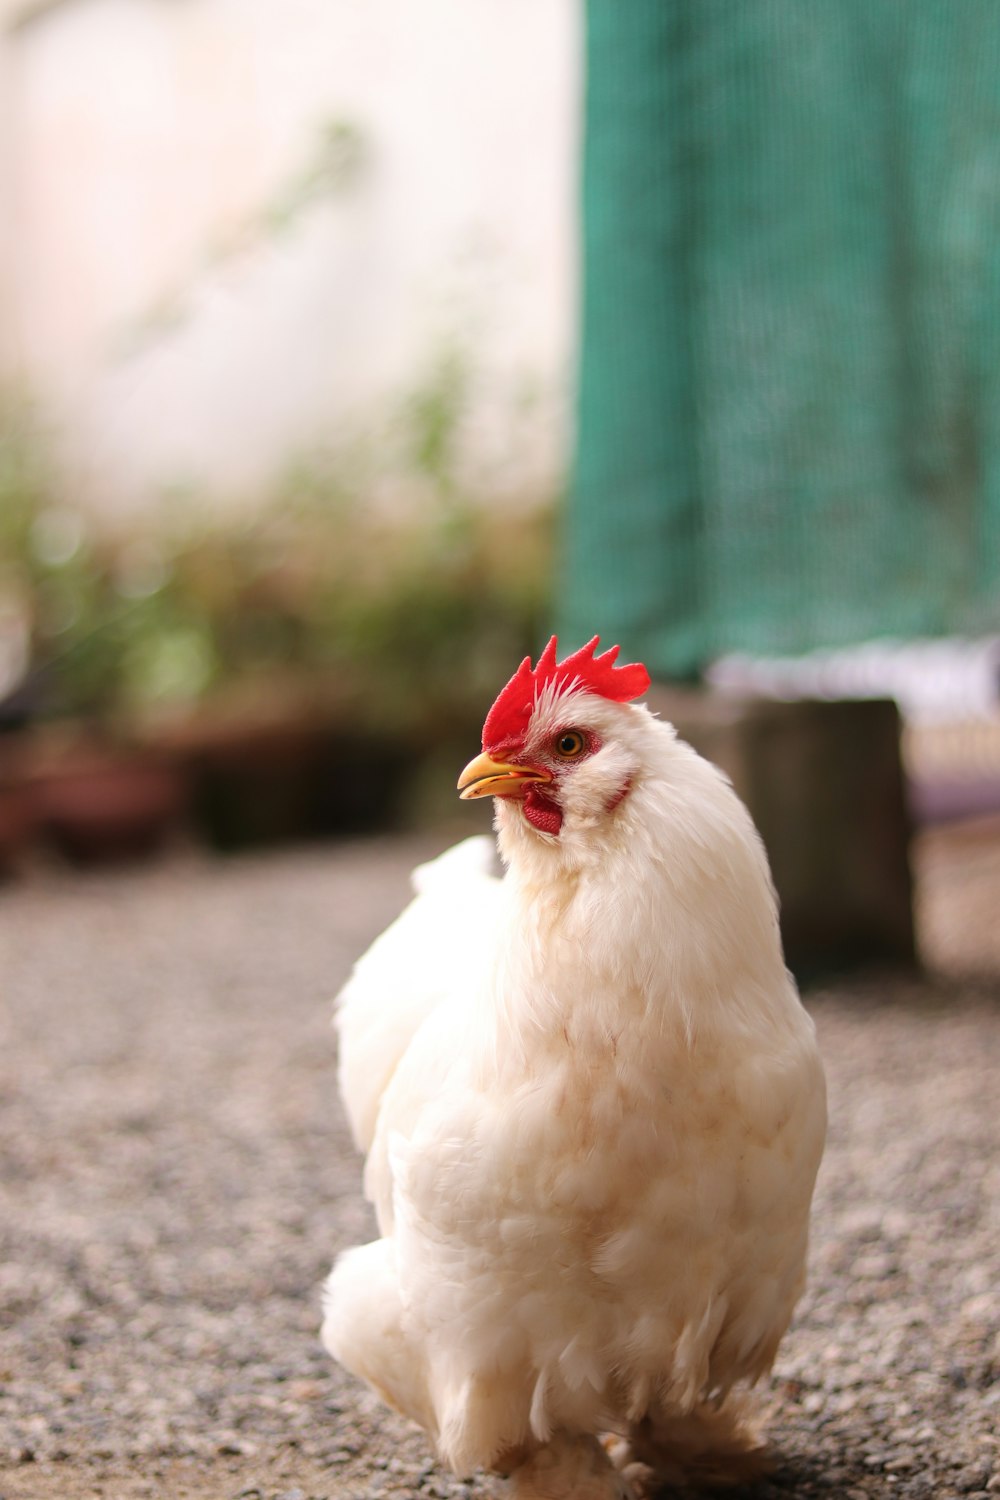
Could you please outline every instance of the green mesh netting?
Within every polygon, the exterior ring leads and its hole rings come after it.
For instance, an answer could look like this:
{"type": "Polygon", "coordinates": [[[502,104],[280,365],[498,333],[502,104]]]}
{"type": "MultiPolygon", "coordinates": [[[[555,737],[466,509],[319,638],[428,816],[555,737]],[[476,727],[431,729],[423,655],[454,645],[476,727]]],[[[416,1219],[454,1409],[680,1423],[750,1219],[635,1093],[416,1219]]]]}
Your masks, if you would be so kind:
{"type": "Polygon", "coordinates": [[[724,650],[797,651],[879,635],[971,630],[1000,625],[1000,0],[589,0],[584,175],[584,303],[577,462],[561,597],[566,644],[601,629],[661,673],[688,675],[724,650]]]}

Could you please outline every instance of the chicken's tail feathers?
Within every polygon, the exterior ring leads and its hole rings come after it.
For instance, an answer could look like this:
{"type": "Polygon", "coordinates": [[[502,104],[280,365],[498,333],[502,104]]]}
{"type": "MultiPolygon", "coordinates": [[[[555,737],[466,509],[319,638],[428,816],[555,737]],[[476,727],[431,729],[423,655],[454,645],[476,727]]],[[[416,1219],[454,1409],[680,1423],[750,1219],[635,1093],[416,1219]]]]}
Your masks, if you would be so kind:
{"type": "Polygon", "coordinates": [[[609,1451],[633,1482],[641,1478],[639,1471],[646,1471],[646,1483],[637,1485],[641,1492],[655,1493],[661,1486],[730,1487],[752,1483],[774,1467],[774,1458],[763,1437],[763,1412],[750,1392],[731,1392],[720,1402],[703,1402],[686,1414],[650,1415],[631,1425],[625,1442],[610,1440],[609,1451]]]}
{"type": "Polygon", "coordinates": [[[416,867],[410,877],[415,894],[422,895],[444,888],[461,885],[471,878],[480,877],[495,878],[497,857],[494,840],[486,835],[474,835],[451,847],[435,858],[416,867]]]}

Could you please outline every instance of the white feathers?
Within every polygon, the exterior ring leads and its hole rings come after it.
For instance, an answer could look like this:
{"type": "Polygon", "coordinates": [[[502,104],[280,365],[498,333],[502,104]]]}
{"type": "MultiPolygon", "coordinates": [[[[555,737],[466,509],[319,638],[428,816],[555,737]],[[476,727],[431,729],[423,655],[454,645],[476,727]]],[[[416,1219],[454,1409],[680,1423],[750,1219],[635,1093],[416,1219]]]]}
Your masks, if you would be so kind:
{"type": "Polygon", "coordinates": [[[444,1457],[461,1470],[562,1430],[583,1433],[618,1427],[651,1411],[670,1417],[767,1369],[801,1290],[810,1200],[825,1129],[822,1076],[811,1026],[783,964],[767,861],[749,817],[721,775],[640,707],[616,705],[580,692],[546,699],[528,733],[537,739],[569,725],[586,729],[601,746],[563,780],[559,836],[538,834],[515,802],[497,802],[498,841],[509,872],[501,883],[488,874],[489,841],[472,839],[416,873],[417,898],[361,960],[340,1001],[341,1083],[356,1139],[370,1152],[365,1180],[385,1239],[364,1251],[392,1285],[376,1302],[352,1294],[348,1260],[331,1277],[325,1335],[331,1351],[430,1431],[444,1457]]]}
{"type": "Polygon", "coordinates": [[[411,878],[415,893],[419,896],[439,892],[447,896],[461,888],[467,880],[474,884],[481,878],[495,880],[495,851],[492,841],[485,836],[479,835],[465,839],[436,858],[417,867],[413,872],[411,878]]]}
{"type": "Polygon", "coordinates": [[[339,1076],[341,1092],[357,1146],[366,1152],[371,1145],[380,1100],[395,1067],[422,1021],[442,999],[474,983],[480,970],[489,932],[493,929],[501,884],[491,873],[495,855],[490,839],[482,836],[467,839],[412,873],[416,897],[359,961],[338,1000],[339,1076]]]}

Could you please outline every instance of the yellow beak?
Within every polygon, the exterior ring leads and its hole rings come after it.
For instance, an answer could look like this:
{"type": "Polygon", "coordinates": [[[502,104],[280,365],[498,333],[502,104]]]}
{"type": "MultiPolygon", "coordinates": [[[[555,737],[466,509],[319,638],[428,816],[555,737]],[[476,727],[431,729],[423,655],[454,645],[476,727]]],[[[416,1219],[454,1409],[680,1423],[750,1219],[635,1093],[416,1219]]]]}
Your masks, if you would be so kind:
{"type": "Polygon", "coordinates": [[[456,785],[462,799],[469,800],[485,796],[518,796],[527,784],[549,782],[553,779],[550,773],[541,769],[503,763],[493,760],[487,753],[482,753],[465,767],[456,785]]]}

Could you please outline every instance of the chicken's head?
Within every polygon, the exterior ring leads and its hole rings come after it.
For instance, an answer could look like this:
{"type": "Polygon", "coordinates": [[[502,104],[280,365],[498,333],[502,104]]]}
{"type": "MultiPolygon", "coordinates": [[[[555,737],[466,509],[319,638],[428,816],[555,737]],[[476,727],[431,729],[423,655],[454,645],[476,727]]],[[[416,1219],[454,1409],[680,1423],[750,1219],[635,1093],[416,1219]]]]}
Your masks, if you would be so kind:
{"type": "Polygon", "coordinates": [[[646,690],[651,680],[643,665],[616,666],[617,646],[597,655],[598,636],[561,663],[556,660],[556,637],[551,638],[534,669],[527,657],[493,704],[483,728],[483,752],[464,769],[457,786],[463,799],[491,796],[497,799],[497,827],[518,826],[556,844],[571,828],[591,828],[613,815],[629,795],[642,764],[634,731],[643,731],[631,722],[636,711],[627,705],[646,690]]]}

